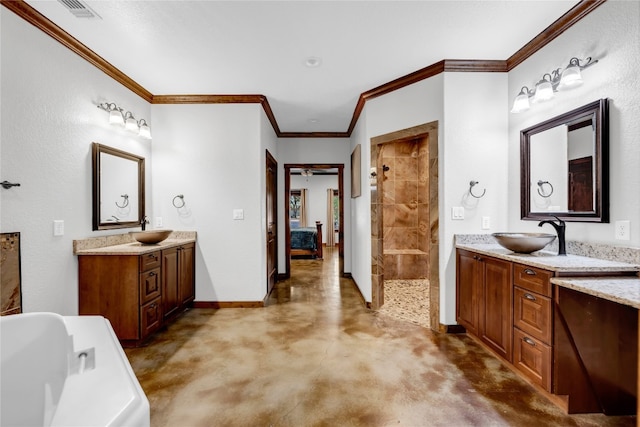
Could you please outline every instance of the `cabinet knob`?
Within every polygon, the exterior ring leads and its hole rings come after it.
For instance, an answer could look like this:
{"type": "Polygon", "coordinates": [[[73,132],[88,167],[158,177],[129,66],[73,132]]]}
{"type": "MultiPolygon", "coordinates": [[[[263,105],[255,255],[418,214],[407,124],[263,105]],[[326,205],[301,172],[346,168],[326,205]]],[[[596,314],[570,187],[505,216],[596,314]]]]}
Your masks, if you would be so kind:
{"type": "Polygon", "coordinates": [[[155,309],[157,307],[157,303],[152,303],[150,306],[150,307],[155,309]]]}
{"type": "Polygon", "coordinates": [[[527,268],[523,271],[528,275],[536,275],[536,272],[535,271],[528,268],[527,268]]]}
{"type": "Polygon", "coordinates": [[[150,278],[151,276],[155,276],[157,274],[154,272],[150,272],[149,274],[150,278]]]}
{"type": "Polygon", "coordinates": [[[536,301],[536,297],[528,293],[526,293],[525,292],[524,297],[527,299],[531,301],[536,301]]]}
{"type": "Polygon", "coordinates": [[[535,343],[533,340],[527,337],[525,337],[524,336],[523,341],[526,343],[530,345],[535,347],[536,344],[535,343]]]}

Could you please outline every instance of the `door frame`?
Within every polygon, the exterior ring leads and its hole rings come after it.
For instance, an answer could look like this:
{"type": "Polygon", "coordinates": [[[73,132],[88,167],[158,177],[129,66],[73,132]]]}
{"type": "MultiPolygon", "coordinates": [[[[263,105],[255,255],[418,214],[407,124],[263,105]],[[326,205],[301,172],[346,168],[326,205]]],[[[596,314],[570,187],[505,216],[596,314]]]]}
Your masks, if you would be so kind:
{"type": "MultiPolygon", "coordinates": [[[[338,184],[339,206],[339,223],[338,238],[339,258],[341,261],[344,257],[344,164],[327,164],[301,163],[299,164],[284,164],[284,201],[285,243],[285,250],[286,268],[284,278],[289,278],[291,270],[291,244],[290,223],[289,218],[290,214],[289,203],[289,196],[291,184],[291,169],[338,169],[338,184]]],[[[344,275],[344,263],[340,261],[340,276],[344,275]]]]}

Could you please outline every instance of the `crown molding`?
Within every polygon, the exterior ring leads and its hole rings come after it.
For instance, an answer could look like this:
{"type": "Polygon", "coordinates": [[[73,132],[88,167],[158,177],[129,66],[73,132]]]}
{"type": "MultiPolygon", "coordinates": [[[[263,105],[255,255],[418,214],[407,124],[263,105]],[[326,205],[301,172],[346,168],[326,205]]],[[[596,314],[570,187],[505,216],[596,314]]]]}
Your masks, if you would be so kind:
{"type": "Polygon", "coordinates": [[[0,0],[0,4],[53,38],[151,104],[218,104],[241,103],[260,103],[278,138],[350,138],[367,101],[389,93],[444,72],[508,72],[546,45],[606,1],[607,0],[582,0],[566,13],[506,60],[462,60],[448,59],[440,61],[360,94],[347,132],[282,132],[265,95],[154,95],[41,14],[23,0],[0,0]]]}
{"type": "Polygon", "coordinates": [[[56,25],[41,14],[35,9],[22,0],[0,0],[2,5],[23,19],[50,36],[81,57],[145,100],[151,103],[152,94],[128,76],[101,57],[79,41],[56,25]]]}
{"type": "Polygon", "coordinates": [[[153,104],[206,104],[253,103],[260,104],[267,99],[262,95],[254,94],[256,95],[153,95],[151,102],[153,104]]]}
{"type": "Polygon", "coordinates": [[[591,12],[607,1],[605,0],[582,0],[566,13],[535,37],[519,50],[506,60],[507,64],[507,71],[510,71],[549,43],[591,12]]]}

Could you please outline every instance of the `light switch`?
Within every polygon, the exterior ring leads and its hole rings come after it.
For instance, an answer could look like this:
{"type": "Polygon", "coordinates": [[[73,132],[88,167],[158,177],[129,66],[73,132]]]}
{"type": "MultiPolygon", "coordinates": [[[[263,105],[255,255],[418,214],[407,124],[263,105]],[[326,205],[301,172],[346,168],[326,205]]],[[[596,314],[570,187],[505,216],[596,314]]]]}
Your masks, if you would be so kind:
{"type": "Polygon", "coordinates": [[[242,209],[234,209],[233,212],[233,219],[236,220],[244,220],[244,210],[242,209]]]}
{"type": "Polygon", "coordinates": [[[464,218],[464,207],[452,207],[452,211],[451,216],[452,214],[452,220],[463,220],[464,218]]]}
{"type": "Polygon", "coordinates": [[[53,235],[56,236],[60,236],[64,235],[64,220],[54,220],[53,223],[53,235]]]}

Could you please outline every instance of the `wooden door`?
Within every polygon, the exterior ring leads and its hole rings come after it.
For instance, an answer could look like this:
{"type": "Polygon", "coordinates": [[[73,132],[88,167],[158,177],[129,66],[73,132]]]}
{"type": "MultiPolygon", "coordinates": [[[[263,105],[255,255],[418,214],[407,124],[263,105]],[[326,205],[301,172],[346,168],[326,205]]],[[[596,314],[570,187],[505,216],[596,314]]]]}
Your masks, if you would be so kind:
{"type": "Polygon", "coordinates": [[[590,212],[594,210],[593,177],[593,158],[591,156],[582,158],[570,160],[568,165],[569,179],[569,194],[568,207],[569,211],[580,212],[590,212]]]}
{"type": "Polygon", "coordinates": [[[267,296],[271,292],[277,279],[277,162],[267,149],[266,154],[266,228],[267,232],[266,239],[267,269],[267,296]]]}

